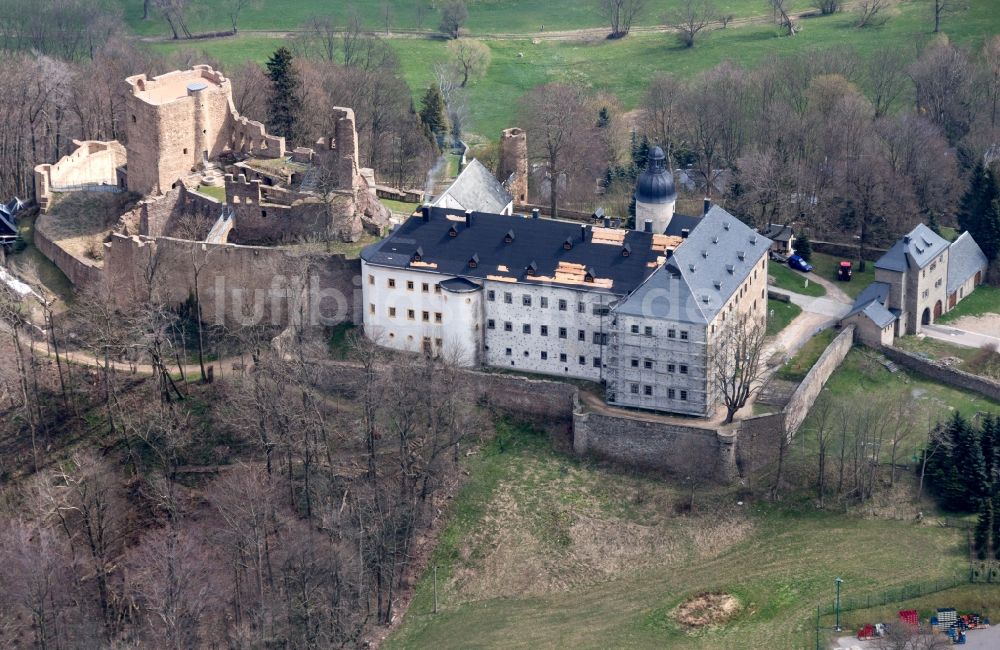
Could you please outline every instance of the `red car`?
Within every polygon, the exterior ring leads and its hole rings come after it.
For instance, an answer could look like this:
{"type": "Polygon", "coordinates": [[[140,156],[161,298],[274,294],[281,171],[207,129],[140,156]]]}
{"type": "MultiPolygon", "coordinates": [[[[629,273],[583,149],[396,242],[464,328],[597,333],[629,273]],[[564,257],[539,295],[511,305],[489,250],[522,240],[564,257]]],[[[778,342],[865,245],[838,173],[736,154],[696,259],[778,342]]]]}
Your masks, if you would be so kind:
{"type": "Polygon", "coordinates": [[[850,281],[853,273],[852,264],[850,261],[841,261],[838,270],[838,280],[843,281],[850,281]]]}

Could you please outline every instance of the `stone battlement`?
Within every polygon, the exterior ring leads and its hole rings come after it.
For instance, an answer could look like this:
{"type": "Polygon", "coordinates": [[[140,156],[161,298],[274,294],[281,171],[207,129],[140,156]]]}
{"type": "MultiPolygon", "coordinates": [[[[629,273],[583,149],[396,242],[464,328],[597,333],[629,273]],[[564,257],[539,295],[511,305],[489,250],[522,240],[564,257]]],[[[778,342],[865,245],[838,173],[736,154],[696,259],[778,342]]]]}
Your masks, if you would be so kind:
{"type": "Polygon", "coordinates": [[[198,90],[213,86],[222,91],[230,93],[230,81],[220,72],[215,71],[210,65],[196,65],[188,70],[177,70],[149,79],[144,73],[126,78],[126,82],[131,88],[133,96],[147,103],[154,105],[160,105],[188,97],[192,91],[192,86],[202,85],[198,90]]]}
{"type": "Polygon", "coordinates": [[[118,186],[118,168],[126,163],[126,149],[116,141],[73,141],[78,148],[55,163],[37,165],[34,170],[36,185],[36,198],[42,212],[46,212],[51,203],[53,192],[76,190],[103,186],[114,187],[118,186]]]}

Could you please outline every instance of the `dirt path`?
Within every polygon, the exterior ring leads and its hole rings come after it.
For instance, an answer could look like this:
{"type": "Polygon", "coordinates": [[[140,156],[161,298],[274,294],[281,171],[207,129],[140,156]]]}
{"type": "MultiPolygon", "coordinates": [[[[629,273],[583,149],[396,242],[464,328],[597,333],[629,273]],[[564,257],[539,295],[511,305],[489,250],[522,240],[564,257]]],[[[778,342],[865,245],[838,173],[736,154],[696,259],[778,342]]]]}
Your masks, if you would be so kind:
{"type": "Polygon", "coordinates": [[[849,305],[853,305],[854,300],[848,295],[834,282],[815,273],[804,274],[793,270],[795,272],[814,283],[824,287],[827,293],[826,297],[835,301],[849,305]]]}
{"type": "Polygon", "coordinates": [[[977,316],[965,316],[946,324],[956,329],[972,332],[992,337],[1000,337],[1000,314],[984,314],[977,316]]]}

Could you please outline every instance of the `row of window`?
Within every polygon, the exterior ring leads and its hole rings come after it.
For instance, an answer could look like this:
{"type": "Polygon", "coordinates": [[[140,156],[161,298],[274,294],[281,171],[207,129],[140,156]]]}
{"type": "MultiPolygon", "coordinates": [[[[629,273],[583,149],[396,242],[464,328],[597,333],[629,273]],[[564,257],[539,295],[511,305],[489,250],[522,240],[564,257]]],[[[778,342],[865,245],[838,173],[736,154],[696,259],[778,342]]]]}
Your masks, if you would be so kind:
{"type": "MultiPolygon", "coordinates": [[[[440,312],[433,312],[433,322],[436,324],[443,324],[443,314],[440,312]]],[[[412,309],[406,309],[406,319],[412,321],[416,320],[416,310],[412,309]]],[[[427,311],[421,311],[421,321],[427,323],[431,322],[431,312],[427,311]]],[[[389,318],[396,318],[397,314],[397,308],[390,306],[387,310],[389,318]]],[[[376,307],[374,303],[370,303],[369,308],[369,312],[374,315],[376,312],[376,307]]]]}
{"type": "MultiPolygon", "coordinates": [[[[678,399],[682,401],[687,401],[688,397],[688,391],[681,389],[680,390],[669,388],[667,391],[667,398],[672,400],[674,399],[678,399]]],[[[653,396],[653,386],[647,384],[641,386],[643,396],[653,396]]],[[[640,384],[636,383],[630,383],[630,392],[635,395],[640,394],[640,384]]]]}
{"type": "MultiPolygon", "coordinates": [[[[422,282],[420,289],[422,293],[431,293],[431,284],[427,282],[422,282]]],[[[408,280],[405,282],[406,290],[413,291],[416,289],[416,282],[412,280],[408,280]]],[[[397,283],[395,278],[387,278],[387,288],[394,289],[397,283]]],[[[433,289],[434,293],[440,294],[442,290],[439,284],[434,284],[433,289]]],[[[375,284],[375,275],[368,275],[368,282],[370,286],[375,284]]]]}
{"type": "MultiPolygon", "coordinates": [[[[598,345],[607,345],[608,333],[592,332],[592,343],[598,345]]],[[[557,327],[557,335],[559,339],[568,339],[568,329],[565,327],[557,327]]],[[[539,335],[545,337],[549,336],[549,325],[539,325],[539,335]]],[[[513,323],[509,321],[504,321],[501,329],[505,332],[513,332],[513,323]]],[[[577,330],[577,340],[584,343],[587,339],[586,330],[577,330]]],[[[521,326],[522,334],[530,335],[532,332],[532,325],[526,323],[521,326]]],[[[487,319],[487,330],[497,330],[497,324],[495,319],[487,319]]]]}
{"type": "MultiPolygon", "coordinates": [[[[688,365],[684,364],[679,364],[669,363],[667,366],[667,373],[674,373],[679,370],[680,374],[688,374],[688,365]]],[[[653,369],[655,364],[653,359],[646,358],[642,360],[643,366],[646,369],[653,369]]],[[[632,358],[629,365],[633,368],[638,368],[640,360],[637,358],[632,358]]]]}
{"type": "MultiPolygon", "coordinates": [[[[610,311],[610,306],[595,304],[591,307],[593,315],[607,315],[610,311]]],[[[529,294],[521,294],[521,306],[529,307],[533,305],[533,297],[529,294]]],[[[503,292],[502,299],[504,304],[513,304],[514,300],[514,295],[510,292],[503,292]]],[[[560,311],[568,311],[568,301],[564,299],[557,299],[557,309],[560,311]]],[[[541,308],[545,309],[549,308],[549,298],[541,295],[538,299],[538,303],[541,308]]],[[[487,290],[486,295],[487,301],[496,302],[496,292],[493,290],[487,290]]],[[[586,303],[582,302],[577,302],[577,313],[586,313],[586,303]]]]}
{"type": "MultiPolygon", "coordinates": [[[[667,329],[667,338],[674,339],[678,338],[681,340],[689,340],[689,334],[687,330],[678,330],[674,328],[667,329]]],[[[645,326],[642,332],[644,336],[653,336],[653,330],[652,326],[645,326]]],[[[640,334],[640,326],[637,324],[632,324],[630,330],[632,334],[640,334]]]]}
{"type": "MultiPolygon", "coordinates": [[[[593,357],[591,362],[593,367],[600,368],[602,364],[600,357],[593,357]]],[[[578,365],[583,366],[587,366],[587,357],[583,355],[578,355],[578,365]]],[[[558,358],[559,362],[566,363],[568,359],[568,355],[565,353],[559,353],[558,358]]],[[[549,355],[547,351],[539,351],[539,358],[544,361],[549,359],[549,355]]],[[[504,351],[505,356],[509,357],[513,356],[513,349],[508,347],[504,351]]],[[[530,356],[528,351],[523,351],[523,356],[527,358],[530,356]]]]}

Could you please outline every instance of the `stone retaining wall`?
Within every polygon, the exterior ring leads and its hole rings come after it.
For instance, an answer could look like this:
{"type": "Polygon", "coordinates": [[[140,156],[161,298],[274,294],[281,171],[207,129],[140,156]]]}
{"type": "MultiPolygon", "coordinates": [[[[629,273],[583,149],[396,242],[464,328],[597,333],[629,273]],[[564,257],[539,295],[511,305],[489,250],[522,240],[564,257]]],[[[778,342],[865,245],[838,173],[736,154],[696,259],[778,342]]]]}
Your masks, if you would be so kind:
{"type": "Polygon", "coordinates": [[[45,225],[47,217],[41,214],[36,220],[34,231],[34,244],[37,249],[57,266],[67,277],[73,285],[79,290],[94,286],[103,281],[103,270],[99,262],[86,260],[74,256],[64,249],[53,242],[46,230],[45,225]]]}
{"type": "Polygon", "coordinates": [[[804,420],[826,382],[847,356],[853,344],[854,326],[852,325],[844,328],[841,332],[829,345],[806,376],[793,393],[783,410],[785,432],[790,437],[794,435],[804,420]]]}
{"type": "Polygon", "coordinates": [[[916,355],[894,347],[884,346],[879,349],[886,357],[908,369],[945,384],[959,388],[976,392],[995,401],[1000,402],[1000,382],[935,363],[916,355]]]}

